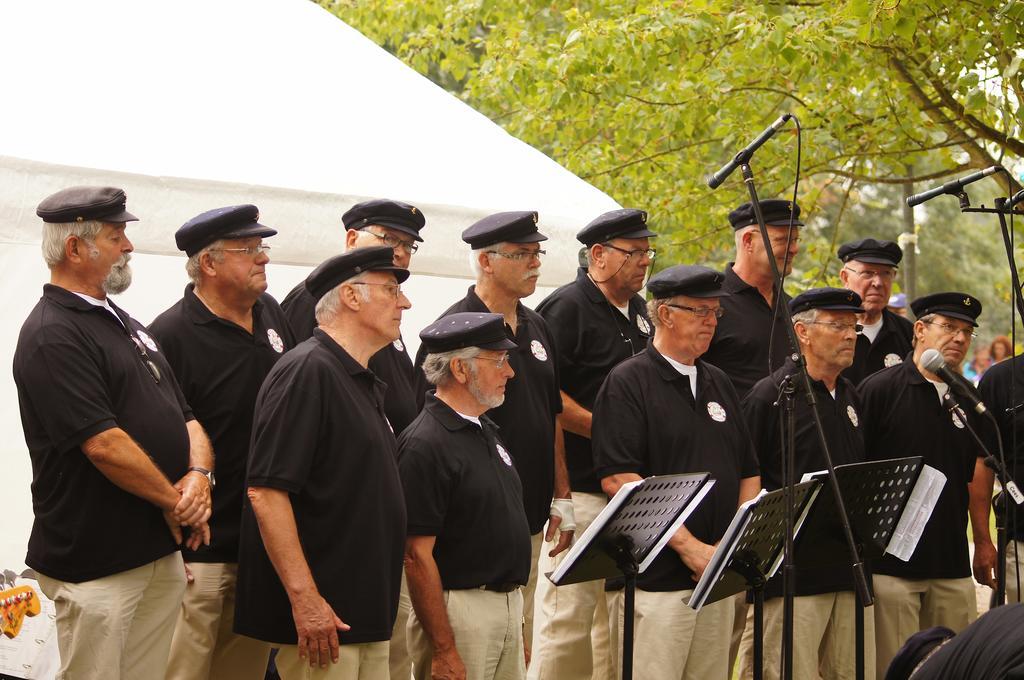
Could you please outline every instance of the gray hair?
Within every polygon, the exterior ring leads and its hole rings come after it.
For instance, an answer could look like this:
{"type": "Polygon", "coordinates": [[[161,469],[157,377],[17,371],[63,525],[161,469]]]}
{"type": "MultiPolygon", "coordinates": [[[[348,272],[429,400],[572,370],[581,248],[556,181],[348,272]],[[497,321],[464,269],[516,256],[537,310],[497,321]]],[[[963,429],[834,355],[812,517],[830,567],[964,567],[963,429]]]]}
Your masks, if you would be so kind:
{"type": "Polygon", "coordinates": [[[87,220],[80,222],[58,223],[44,223],[41,244],[43,258],[48,267],[52,269],[61,263],[65,257],[65,245],[68,238],[75,236],[93,244],[104,224],[97,220],[87,220]]]}
{"type": "Polygon", "coordinates": [[[792,320],[794,324],[799,323],[809,324],[817,320],[819,310],[816,308],[805,310],[792,315],[792,320]]]}
{"type": "MultiPolygon", "coordinates": [[[[451,363],[452,359],[469,360],[479,355],[482,350],[478,347],[469,347],[445,352],[426,354],[422,367],[426,379],[431,385],[440,386],[448,382],[452,378],[451,363]]],[[[471,374],[473,370],[471,365],[471,374]]]]}
{"type": "MultiPolygon", "coordinates": [[[[363,279],[363,275],[361,274],[344,281],[340,283],[326,293],[317,301],[314,312],[315,318],[318,325],[325,325],[331,322],[337,315],[340,308],[340,301],[339,290],[342,285],[356,283],[363,279]]],[[[370,291],[364,287],[357,287],[360,292],[360,297],[363,302],[368,302],[370,298],[370,291]]]]}
{"type": "Polygon", "coordinates": [[[482,270],[479,261],[479,254],[489,252],[487,251],[495,249],[498,244],[491,244],[493,245],[472,249],[470,256],[470,266],[474,277],[479,278],[482,270]]]}
{"type": "Polygon", "coordinates": [[[224,256],[220,249],[224,244],[224,240],[218,240],[201,249],[202,250],[188,258],[185,266],[186,272],[191,282],[197,287],[201,284],[201,266],[200,262],[201,258],[204,254],[209,254],[212,260],[217,263],[223,262],[224,256]]]}
{"type": "MultiPolygon", "coordinates": [[[[938,315],[937,313],[930,313],[923,316],[916,319],[916,320],[926,324],[933,322],[938,315]]],[[[917,337],[915,332],[911,337],[912,344],[912,348],[916,348],[917,337]]]]}
{"type": "Polygon", "coordinates": [[[661,322],[658,316],[658,311],[661,306],[668,302],[668,298],[653,298],[648,300],[646,304],[648,316],[656,328],[661,326],[661,322]]]}

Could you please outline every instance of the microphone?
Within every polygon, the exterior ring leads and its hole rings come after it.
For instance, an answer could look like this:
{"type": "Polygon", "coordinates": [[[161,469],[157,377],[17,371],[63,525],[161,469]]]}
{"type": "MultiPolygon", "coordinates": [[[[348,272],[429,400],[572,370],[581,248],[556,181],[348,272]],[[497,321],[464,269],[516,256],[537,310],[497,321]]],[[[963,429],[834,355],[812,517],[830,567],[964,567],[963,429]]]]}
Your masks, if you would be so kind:
{"type": "Polygon", "coordinates": [[[760,147],[790,120],[793,116],[787,113],[782,115],[767,128],[745,148],[715,173],[707,176],[705,180],[708,186],[712,189],[719,187],[736,168],[748,161],[756,150],[760,147]]]}
{"type": "Polygon", "coordinates": [[[950,390],[955,391],[959,397],[969,403],[977,413],[984,414],[988,409],[978,396],[973,386],[969,386],[962,378],[949,369],[939,351],[934,349],[927,349],[921,356],[921,365],[928,371],[938,376],[949,386],[950,390]]]}
{"type": "Polygon", "coordinates": [[[998,164],[963,177],[959,179],[948,182],[940,186],[918,194],[909,197],[905,200],[909,207],[913,207],[932,199],[937,196],[947,194],[958,195],[964,186],[973,183],[998,172],[1006,172],[1004,168],[998,164]]]}

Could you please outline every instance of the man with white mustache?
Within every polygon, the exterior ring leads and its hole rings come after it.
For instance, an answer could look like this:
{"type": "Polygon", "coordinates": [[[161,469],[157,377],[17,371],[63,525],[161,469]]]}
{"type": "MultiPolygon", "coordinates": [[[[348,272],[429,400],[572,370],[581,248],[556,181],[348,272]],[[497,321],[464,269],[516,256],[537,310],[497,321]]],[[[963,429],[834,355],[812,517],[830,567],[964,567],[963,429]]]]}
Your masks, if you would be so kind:
{"type": "MultiPolygon", "coordinates": [[[[441,317],[457,312],[489,312],[503,315],[507,336],[518,346],[510,351],[509,362],[516,375],[508,382],[504,403],[490,408],[488,415],[499,427],[514,461],[523,486],[523,500],[532,539],[530,579],[524,591],[524,635],[528,657],[532,639],[533,603],[538,571],[537,566],[543,542],[559,537],[549,554],[556,555],[570,545],[574,527],[567,472],[557,415],[561,412],[558,372],[553,340],[543,317],[523,305],[521,300],[535,293],[543,252],[539,244],[548,238],[538,231],[538,214],[533,211],[514,211],[494,214],[479,220],[464,231],[461,238],[472,248],[471,265],[476,276],[476,284],[470,287],[466,296],[443,313],[441,317]],[[542,533],[547,522],[547,534],[542,533]]],[[[421,346],[416,364],[421,367],[427,351],[421,346]]],[[[427,388],[425,384],[418,392],[422,400],[427,388]]]]}

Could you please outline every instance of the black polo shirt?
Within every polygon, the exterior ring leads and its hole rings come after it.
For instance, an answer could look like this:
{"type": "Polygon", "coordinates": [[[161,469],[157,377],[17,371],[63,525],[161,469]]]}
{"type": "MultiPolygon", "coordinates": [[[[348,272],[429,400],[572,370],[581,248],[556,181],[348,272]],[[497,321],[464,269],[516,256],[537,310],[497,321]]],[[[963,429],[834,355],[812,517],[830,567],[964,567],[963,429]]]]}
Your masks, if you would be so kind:
{"type": "MultiPolygon", "coordinates": [[[[702,360],[697,361],[697,398],[695,403],[688,377],[681,374],[655,349],[652,342],[643,353],[623,362],[612,370],[598,395],[593,419],[594,465],[599,479],[621,473],[634,473],[644,477],[655,475],[707,472],[716,480],[715,485],[686,523],[687,529],[701,542],[713,544],[721,539],[738,508],[740,479],[758,476],[758,464],[738,398],[730,381],[722,371],[702,360]]],[[[691,571],[673,550],[665,548],[638,580],[638,587],[650,591],[690,590],[695,586],[691,571]]]]}
{"type": "Polygon", "coordinates": [[[531,546],[530,533],[523,507],[521,485],[508,448],[499,436],[495,424],[485,416],[480,417],[480,426],[460,416],[431,392],[420,414],[399,438],[399,465],[408,511],[408,535],[437,537],[433,552],[444,590],[468,589],[490,584],[527,583],[531,566],[531,546]]]}
{"type": "MultiPolygon", "coordinates": [[[[385,412],[397,436],[418,414],[417,390],[419,385],[412,363],[403,341],[399,338],[376,353],[368,362],[368,368],[388,386],[384,401],[385,412]]],[[[282,301],[281,306],[289,322],[295,342],[299,343],[310,337],[317,326],[315,315],[316,301],[306,289],[304,283],[299,283],[282,301]]]]}
{"type": "Polygon", "coordinates": [[[253,333],[215,315],[195,296],[193,284],[188,284],[182,298],[153,321],[148,328],[160,344],[194,414],[206,431],[213,445],[217,484],[212,493],[213,511],[210,521],[211,544],[194,551],[182,549],[187,561],[235,563],[238,558],[238,542],[245,474],[256,395],[266,375],[283,353],[294,346],[289,325],[278,303],[268,294],[261,295],[253,307],[253,333]]]}
{"type": "MultiPolygon", "coordinates": [[[[858,387],[863,412],[865,449],[868,460],[880,460],[922,455],[925,463],[945,474],[947,479],[933,513],[909,563],[887,555],[874,564],[876,573],[907,578],[960,578],[972,575],[966,536],[969,503],[968,484],[972,479],[979,450],[966,428],[957,426],[949,412],[940,404],[936,388],[922,376],[910,356],[903,363],[880,371],[866,378],[858,387]]],[[[983,426],[974,411],[967,413],[971,426],[979,433],[983,426]]]]}
{"type": "MultiPolygon", "coordinates": [[[[600,387],[611,369],[623,360],[643,351],[653,330],[642,298],[635,294],[628,303],[628,318],[612,305],[588,276],[587,269],[580,267],[575,281],[555,290],[537,306],[537,311],[545,320],[555,343],[561,389],[584,408],[592,411],[600,387]]],[[[566,459],[572,490],[582,492],[601,493],[600,479],[594,475],[591,440],[565,430],[564,436],[566,459]]]]}
{"type": "MultiPolygon", "coordinates": [[[[486,412],[499,428],[512,456],[523,487],[524,504],[531,534],[539,533],[549,518],[554,480],[554,432],[556,416],[562,410],[555,346],[543,317],[517,302],[517,329],[514,335],[506,324],[506,331],[519,348],[509,352],[509,363],[515,374],[507,383],[503,405],[486,412]]],[[[475,286],[470,286],[466,297],[453,305],[439,316],[460,312],[490,312],[475,292],[475,286]]],[[[420,368],[427,355],[422,345],[414,362],[420,368]]],[[[425,396],[425,386],[421,393],[425,396]]]]}
{"type": "MultiPolygon", "coordinates": [[[[1024,487],[1024,406],[1010,415],[1005,411],[1024,402],[1024,360],[1019,356],[996,363],[985,371],[978,386],[978,393],[990,412],[997,420],[1002,440],[1006,466],[1009,473],[1019,486],[1024,487]]],[[[1006,521],[1007,537],[1012,540],[1024,540],[1024,514],[1012,501],[1008,504],[1015,516],[1015,521],[1006,521]]],[[[995,430],[986,418],[982,426],[981,434],[986,446],[993,455],[998,455],[999,450],[995,430]]]]}
{"type": "Polygon", "coordinates": [[[912,351],[913,325],[909,320],[886,309],[882,313],[882,326],[873,343],[862,333],[857,336],[854,361],[852,365],[843,371],[842,375],[856,385],[866,377],[886,367],[902,363],[912,351]]]}
{"type": "MultiPolygon", "coordinates": [[[[797,391],[793,397],[795,427],[794,478],[798,482],[804,473],[826,470],[827,466],[809,404],[804,396],[804,391],[795,364],[788,360],[785,365],[757,383],[742,401],[743,412],[759,457],[762,485],[769,492],[783,487],[780,430],[780,407],[774,405],[778,398],[778,387],[786,375],[793,375],[797,391]]],[[[840,376],[837,381],[834,398],[822,381],[812,380],[812,387],[834,466],[863,462],[865,458],[861,405],[852,382],[840,376]]],[[[853,589],[852,571],[839,568],[800,568],[799,545],[796,554],[796,595],[809,595],[853,589]]],[[[831,551],[837,554],[847,553],[848,548],[842,534],[825,537],[826,545],[816,544],[815,551],[831,551]]],[[[769,597],[781,595],[781,576],[770,581],[766,590],[769,597]]]]}
{"type": "MultiPolygon", "coordinates": [[[[703,359],[723,370],[729,377],[740,396],[745,395],[756,382],[769,374],[769,344],[771,344],[771,370],[782,366],[790,352],[790,348],[785,318],[781,313],[776,320],[771,338],[773,318],[772,309],[757,288],[749,285],[736,275],[731,262],[725,269],[723,289],[731,295],[719,299],[725,313],[719,321],[711,344],[703,359]]],[[[790,297],[783,292],[781,303],[789,305],[790,297]]]]}
{"type": "Polygon", "coordinates": [[[178,549],[158,507],[114,485],[93,465],[80,447],[87,439],[113,428],[121,428],[144,450],[172,484],[187,472],[190,443],[185,421],[194,419],[162,351],[143,326],[114,305],[117,316],[58,286],[46,284],[42,296],[21,328],[13,364],[22,424],[33,467],[32,497],[35,518],[29,540],[26,564],[46,576],[73,583],[92,580],[147,564],[178,549]],[[160,374],[156,381],[138,347],[142,346],[160,374]]]}
{"type": "MultiPolygon", "coordinates": [[[[323,331],[316,329],[312,337],[292,350],[272,367],[257,397],[246,485],[288,491],[302,547],[319,592],[351,630],[338,633],[342,645],[389,640],[397,611],[406,529],[405,507],[396,461],[397,447],[383,410],[383,383],[360,365],[323,331]]],[[[244,501],[236,602],[235,632],[277,644],[296,644],[297,638],[289,599],[266,553],[250,502],[244,501]]]]}

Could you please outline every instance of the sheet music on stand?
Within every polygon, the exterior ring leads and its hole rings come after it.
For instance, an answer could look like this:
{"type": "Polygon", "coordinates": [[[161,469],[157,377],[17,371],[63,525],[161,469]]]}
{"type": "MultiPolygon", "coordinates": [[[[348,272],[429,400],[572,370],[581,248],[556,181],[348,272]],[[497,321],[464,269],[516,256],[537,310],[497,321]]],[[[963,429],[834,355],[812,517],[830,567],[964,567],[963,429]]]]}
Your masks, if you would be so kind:
{"type": "Polygon", "coordinates": [[[60,663],[55,624],[55,604],[43,595],[36,580],[32,578],[19,577],[15,579],[15,586],[31,586],[40,600],[41,610],[38,615],[24,618],[20,633],[12,639],[0,635],[0,678],[14,678],[20,680],[52,680],[59,670],[60,663]]]}
{"type": "MultiPolygon", "coordinates": [[[[769,492],[762,489],[758,496],[742,504],[739,508],[689,599],[688,605],[696,611],[706,605],[749,589],[750,570],[756,571],[766,582],[777,571],[782,562],[786,519],[785,488],[769,492]],[[737,569],[740,564],[745,564],[746,568],[737,569]]],[[[794,486],[796,517],[794,531],[798,536],[822,484],[821,480],[813,479],[794,486]]]]}
{"type": "Polygon", "coordinates": [[[622,573],[616,561],[607,550],[597,549],[592,545],[597,539],[606,544],[628,544],[638,566],[638,572],[642,574],[715,484],[708,473],[654,476],[641,480],[624,484],[578,539],[556,569],[546,576],[557,586],[618,576],[622,573]],[[664,510],[669,506],[676,506],[674,511],[664,510]]]}

